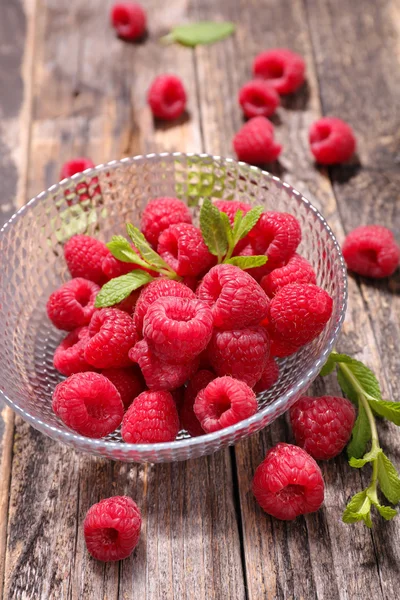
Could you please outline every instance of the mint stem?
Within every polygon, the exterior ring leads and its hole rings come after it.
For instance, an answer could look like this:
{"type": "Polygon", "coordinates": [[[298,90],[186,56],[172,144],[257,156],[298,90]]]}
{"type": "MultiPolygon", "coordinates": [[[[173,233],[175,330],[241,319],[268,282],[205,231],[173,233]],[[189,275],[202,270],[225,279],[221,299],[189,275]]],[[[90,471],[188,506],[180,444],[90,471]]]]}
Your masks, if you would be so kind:
{"type": "Polygon", "coordinates": [[[359,384],[357,380],[352,373],[345,363],[338,363],[339,369],[341,369],[343,373],[351,382],[354,388],[358,392],[359,401],[362,403],[368,418],[371,430],[372,442],[372,448],[380,447],[379,443],[379,439],[375,419],[369,404],[365,396],[364,390],[359,384]]]}

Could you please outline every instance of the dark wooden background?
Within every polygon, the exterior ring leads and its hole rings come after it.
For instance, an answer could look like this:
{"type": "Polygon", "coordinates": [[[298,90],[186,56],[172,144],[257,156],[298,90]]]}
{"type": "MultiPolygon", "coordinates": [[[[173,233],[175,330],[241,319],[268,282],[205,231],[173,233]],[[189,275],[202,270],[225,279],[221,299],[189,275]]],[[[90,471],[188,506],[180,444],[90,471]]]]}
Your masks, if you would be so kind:
{"type": "MultiPolygon", "coordinates": [[[[305,194],[324,214],[341,242],[347,231],[360,224],[378,222],[400,232],[399,188],[400,6],[398,0],[142,0],[149,17],[149,37],[144,45],[127,44],[116,39],[108,23],[109,0],[0,0],[0,220],[4,221],[31,197],[58,180],[61,163],[77,155],[89,155],[96,163],[151,151],[201,151],[230,156],[232,137],[243,121],[235,98],[240,85],[250,78],[252,58],[262,49],[284,45],[300,53],[307,62],[307,85],[293,98],[285,99],[274,120],[284,151],[274,171],[305,194]],[[358,157],[349,165],[328,170],[315,168],[306,138],[310,123],[324,113],[342,117],[354,127],[358,140],[358,157]],[[189,119],[155,128],[144,95],[154,75],[169,70],[181,76],[189,93],[189,119]],[[192,49],[161,46],[157,39],[176,23],[204,19],[228,19],[237,22],[236,36],[211,46],[192,49]]],[[[316,514],[287,523],[268,518],[256,505],[250,491],[251,479],[268,446],[280,440],[293,441],[284,416],[259,435],[210,457],[179,464],[145,466],[110,462],[78,454],[35,431],[7,408],[2,406],[0,496],[0,588],[5,599],[141,600],[352,599],[399,599],[400,517],[391,522],[376,519],[372,533],[361,524],[350,526],[341,523],[341,513],[349,497],[368,482],[368,468],[356,472],[343,457],[322,465],[326,486],[325,506],[316,514]],[[91,559],[85,550],[81,524],[90,504],[116,493],[131,495],[142,508],[144,523],[142,539],[133,556],[119,564],[104,565],[91,559]]],[[[399,273],[380,283],[350,279],[349,309],[338,348],[364,361],[377,372],[386,396],[399,401],[400,281],[399,273]]],[[[400,466],[400,434],[393,425],[379,424],[382,445],[400,466]]],[[[314,392],[338,392],[333,378],[315,384],[314,392]]]]}

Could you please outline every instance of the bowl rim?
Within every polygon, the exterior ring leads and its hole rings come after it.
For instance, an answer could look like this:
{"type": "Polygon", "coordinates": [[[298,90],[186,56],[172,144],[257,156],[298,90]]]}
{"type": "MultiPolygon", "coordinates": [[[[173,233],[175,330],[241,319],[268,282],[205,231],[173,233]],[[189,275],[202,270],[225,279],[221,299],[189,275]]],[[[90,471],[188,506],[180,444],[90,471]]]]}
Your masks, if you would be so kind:
{"type": "Polygon", "coordinates": [[[326,361],[338,336],[346,314],[348,291],[347,271],[340,246],[326,220],[314,205],[292,186],[266,170],[232,158],[204,153],[164,152],[137,155],[107,162],[85,170],[54,184],[31,199],[15,213],[10,218],[0,229],[0,237],[33,206],[37,204],[48,195],[65,188],[68,182],[74,182],[84,176],[94,176],[111,168],[163,158],[191,158],[236,165],[248,172],[262,175],[295,195],[308,209],[313,211],[330,237],[338,254],[342,285],[339,289],[342,293],[339,317],[332,333],[319,356],[305,375],[285,393],[250,417],[226,428],[200,436],[153,444],[138,444],[90,438],[49,424],[34,416],[17,405],[0,389],[0,395],[9,406],[35,428],[54,437],[52,434],[57,434],[57,440],[88,450],[90,445],[94,451],[121,449],[127,458],[129,454],[154,454],[186,448],[193,449],[199,446],[205,446],[222,438],[234,438],[237,431],[250,428],[270,414],[276,412],[309,383],[311,383],[326,361]]]}

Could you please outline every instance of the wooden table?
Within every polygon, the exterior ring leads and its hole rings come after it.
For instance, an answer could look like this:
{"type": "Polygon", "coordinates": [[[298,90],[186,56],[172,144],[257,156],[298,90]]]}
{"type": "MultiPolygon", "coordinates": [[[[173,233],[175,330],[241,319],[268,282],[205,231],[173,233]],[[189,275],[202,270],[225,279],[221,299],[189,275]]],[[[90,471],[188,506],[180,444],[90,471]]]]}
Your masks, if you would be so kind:
{"type": "MultiPolygon", "coordinates": [[[[273,171],[305,194],[324,214],[340,241],[355,225],[378,222],[400,232],[399,188],[400,4],[395,0],[168,0],[142,0],[148,11],[150,34],[144,45],[128,44],[116,39],[108,23],[109,0],[2,0],[0,7],[0,141],[1,221],[5,220],[28,199],[58,180],[61,163],[77,155],[88,155],[97,163],[120,157],[156,151],[203,151],[231,157],[231,139],[243,121],[236,99],[238,88],[251,76],[251,60],[261,49],[286,45],[303,55],[307,64],[307,84],[295,97],[285,99],[273,120],[284,151],[273,171]],[[310,155],[307,137],[309,125],[324,113],[347,119],[358,135],[358,156],[351,164],[329,170],[316,168],[310,155]],[[182,76],[189,94],[189,116],[170,125],[155,127],[145,97],[152,77],[166,70],[182,76]],[[193,49],[161,45],[158,38],[176,23],[204,19],[232,19],[237,25],[236,36],[210,46],[193,49]]],[[[349,467],[344,456],[321,465],[326,483],[325,505],[318,513],[287,524],[267,517],[257,506],[250,491],[251,479],[267,448],[280,440],[293,441],[284,416],[261,434],[209,457],[180,464],[142,465],[115,463],[76,453],[37,432],[3,406],[1,425],[2,444],[0,492],[0,579],[5,599],[147,600],[274,599],[399,599],[400,517],[389,523],[377,518],[372,532],[361,524],[349,526],[341,523],[341,513],[349,497],[367,484],[368,467],[359,472],[349,467]],[[142,539],[134,555],[120,564],[103,565],[92,560],[85,550],[81,525],[89,505],[111,494],[130,494],[142,508],[144,525],[142,539]]],[[[350,277],[349,309],[338,347],[369,364],[378,374],[385,396],[399,401],[400,272],[387,281],[371,282],[350,277]]],[[[393,425],[379,424],[382,443],[396,464],[400,466],[400,434],[393,425]]],[[[315,383],[314,393],[339,392],[333,378],[315,383]]]]}

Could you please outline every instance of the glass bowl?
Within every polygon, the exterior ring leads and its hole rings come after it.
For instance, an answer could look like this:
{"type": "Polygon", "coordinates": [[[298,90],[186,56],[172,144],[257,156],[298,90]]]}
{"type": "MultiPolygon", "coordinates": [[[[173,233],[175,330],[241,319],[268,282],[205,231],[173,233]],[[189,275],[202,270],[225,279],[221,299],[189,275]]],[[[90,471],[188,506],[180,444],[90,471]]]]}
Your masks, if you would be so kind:
{"type": "Polygon", "coordinates": [[[49,436],[83,451],[121,461],[158,462],[182,460],[209,454],[259,431],[287,410],[314,380],[334,345],[345,315],[347,291],[346,270],[338,243],[323,217],[300,193],[274,176],[255,167],[229,159],[200,154],[165,153],[129,158],[104,164],[62,181],[35,197],[12,217],[0,231],[0,392],[6,403],[34,427],[49,436]],[[294,355],[280,361],[280,379],[269,391],[258,394],[258,412],[250,418],[218,432],[191,439],[183,430],[175,442],[155,444],[128,444],[123,442],[119,430],[100,440],[83,437],[68,429],[51,410],[53,388],[62,378],[55,370],[52,363],[54,350],[65,334],[55,329],[47,319],[45,306],[49,294],[69,278],[63,256],[62,243],[76,233],[87,233],[107,242],[113,234],[124,233],[127,220],[139,225],[142,211],[149,199],[159,196],[176,196],[187,202],[196,217],[203,198],[233,199],[264,205],[265,209],[289,212],[295,216],[301,224],[303,236],[299,252],[311,262],[317,274],[317,283],[333,297],[333,315],[321,335],[294,355]]]}

